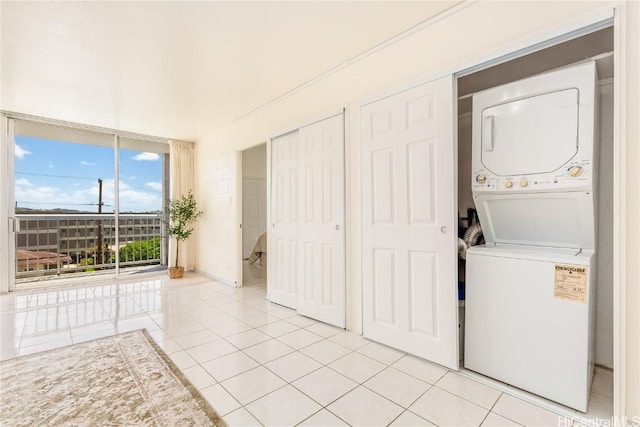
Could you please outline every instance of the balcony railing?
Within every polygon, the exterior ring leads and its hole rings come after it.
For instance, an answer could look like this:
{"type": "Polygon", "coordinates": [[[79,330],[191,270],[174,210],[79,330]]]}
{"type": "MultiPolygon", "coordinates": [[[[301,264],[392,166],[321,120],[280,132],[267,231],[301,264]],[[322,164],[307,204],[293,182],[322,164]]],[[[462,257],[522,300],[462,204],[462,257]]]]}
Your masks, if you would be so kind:
{"type": "Polygon", "coordinates": [[[116,220],[114,214],[17,214],[16,219],[18,227],[15,234],[16,240],[16,282],[25,282],[71,274],[93,274],[117,269],[139,269],[143,267],[166,265],[166,243],[160,214],[119,214],[118,219],[118,233],[116,233],[116,220]]]}

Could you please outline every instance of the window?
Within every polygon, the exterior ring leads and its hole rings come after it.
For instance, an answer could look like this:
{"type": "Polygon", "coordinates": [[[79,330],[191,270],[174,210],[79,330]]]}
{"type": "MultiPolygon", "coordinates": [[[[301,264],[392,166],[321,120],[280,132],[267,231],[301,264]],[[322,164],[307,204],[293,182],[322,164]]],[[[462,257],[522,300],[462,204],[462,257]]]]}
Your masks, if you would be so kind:
{"type": "Polygon", "coordinates": [[[119,136],[101,129],[88,130],[16,119],[11,119],[14,123],[14,185],[13,190],[15,215],[21,223],[29,226],[16,233],[16,250],[26,249],[25,242],[30,243],[29,250],[74,257],[73,264],[66,261],[64,271],[57,265],[39,265],[36,270],[49,270],[54,274],[123,268],[122,262],[116,266],[117,254],[123,254],[125,242],[132,245],[125,250],[132,252],[139,251],[139,247],[161,244],[165,247],[144,260],[137,259],[136,268],[163,263],[161,254],[166,252],[166,239],[160,239],[160,232],[153,235],[140,233],[135,224],[159,224],[168,181],[166,177],[169,147],[166,142],[119,136]],[[116,223],[121,224],[120,236],[116,236],[116,223]],[[37,215],[37,220],[27,219],[37,215]]]}

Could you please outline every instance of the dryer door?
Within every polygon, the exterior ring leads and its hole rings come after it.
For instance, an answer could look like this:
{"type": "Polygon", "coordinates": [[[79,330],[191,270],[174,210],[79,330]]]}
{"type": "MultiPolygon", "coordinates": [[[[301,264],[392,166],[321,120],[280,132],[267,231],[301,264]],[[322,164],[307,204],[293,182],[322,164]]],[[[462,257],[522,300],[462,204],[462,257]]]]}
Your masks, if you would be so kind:
{"type": "Polygon", "coordinates": [[[526,175],[553,172],[568,162],[576,155],[578,147],[578,130],[579,92],[577,87],[539,94],[506,102],[482,109],[481,136],[482,140],[481,161],[486,169],[499,176],[526,175]]]}

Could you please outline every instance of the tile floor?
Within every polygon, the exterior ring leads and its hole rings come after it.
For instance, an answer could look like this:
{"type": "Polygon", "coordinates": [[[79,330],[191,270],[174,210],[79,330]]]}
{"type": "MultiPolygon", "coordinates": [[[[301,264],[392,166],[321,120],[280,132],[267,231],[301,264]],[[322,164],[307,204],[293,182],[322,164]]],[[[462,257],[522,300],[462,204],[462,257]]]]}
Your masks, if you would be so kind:
{"type": "MultiPolygon", "coordinates": [[[[0,296],[0,358],[4,359],[145,327],[230,426],[387,426],[570,426],[578,423],[457,373],[371,341],[360,336],[298,315],[293,311],[267,302],[264,281],[249,271],[243,288],[233,288],[195,274],[187,274],[183,279],[170,281],[164,275],[128,283],[93,285],[55,290],[23,292],[0,296]]],[[[590,416],[605,418],[612,413],[612,378],[610,372],[598,370],[591,401],[590,416]]]]}

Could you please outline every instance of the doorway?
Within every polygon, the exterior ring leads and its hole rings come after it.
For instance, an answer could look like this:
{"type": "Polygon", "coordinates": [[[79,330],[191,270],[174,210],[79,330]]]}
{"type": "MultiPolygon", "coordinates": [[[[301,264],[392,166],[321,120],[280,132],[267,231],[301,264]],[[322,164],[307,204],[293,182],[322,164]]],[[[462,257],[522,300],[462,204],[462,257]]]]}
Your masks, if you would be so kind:
{"type": "Polygon", "coordinates": [[[267,144],[263,143],[242,152],[242,240],[243,286],[249,285],[266,286],[267,270],[267,203],[266,182],[267,160],[267,144]]]}

